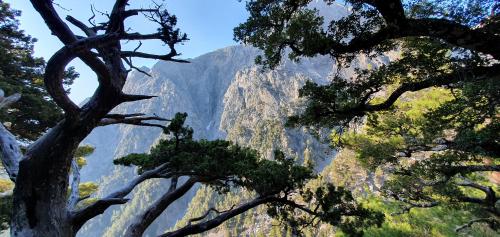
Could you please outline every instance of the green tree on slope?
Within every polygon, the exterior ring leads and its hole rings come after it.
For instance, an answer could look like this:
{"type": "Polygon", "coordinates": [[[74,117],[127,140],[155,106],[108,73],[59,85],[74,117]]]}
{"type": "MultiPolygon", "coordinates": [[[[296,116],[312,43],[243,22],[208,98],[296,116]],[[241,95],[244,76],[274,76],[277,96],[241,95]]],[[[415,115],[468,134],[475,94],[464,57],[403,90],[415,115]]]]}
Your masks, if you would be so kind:
{"type": "MultiPolygon", "coordinates": [[[[492,172],[499,172],[499,119],[500,34],[500,7],[497,1],[479,0],[447,1],[354,0],[346,1],[350,11],[346,17],[325,23],[315,10],[306,6],[312,1],[273,0],[256,0],[247,2],[250,18],[234,30],[236,38],[264,50],[264,57],[257,60],[270,67],[278,66],[285,48],[291,49],[290,58],[297,59],[319,55],[329,55],[337,59],[340,64],[347,64],[360,52],[372,57],[396,49],[402,53],[397,60],[373,70],[359,70],[353,78],[346,78],[336,75],[328,85],[307,84],[300,91],[300,95],[308,99],[309,103],[304,113],[291,117],[288,124],[337,128],[337,132],[331,136],[335,146],[353,148],[361,162],[371,168],[387,165],[391,166],[393,175],[384,186],[384,194],[407,205],[406,209],[417,207],[430,207],[446,204],[470,204],[487,213],[482,218],[471,219],[467,226],[475,222],[485,222],[494,228],[498,228],[499,200],[497,185],[490,179],[492,172]],[[411,99],[411,92],[424,91],[421,96],[442,93],[438,100],[427,104],[411,99]],[[348,131],[350,122],[360,122],[366,117],[365,131],[361,134],[348,131]]],[[[329,5],[333,0],[325,0],[329,5]]]]}
{"type": "Polygon", "coordinates": [[[313,177],[312,170],[295,164],[280,153],[276,154],[275,161],[259,160],[254,151],[223,141],[192,141],[192,129],[183,126],[186,115],[178,115],[172,120],[140,113],[126,114],[115,114],[110,111],[122,103],[151,99],[155,96],[126,94],[123,90],[129,72],[136,68],[132,63],[133,58],[145,58],[184,63],[188,61],[176,58],[180,55],[175,46],[188,40],[187,36],[176,27],[177,18],[166,10],[163,4],[153,1],[149,8],[132,8],[127,0],[116,0],[106,20],[98,23],[91,18],[88,25],[69,15],[63,20],[54,7],[55,3],[51,0],[31,0],[33,7],[42,17],[50,30],[64,45],[45,63],[32,57],[32,40],[17,29],[16,11],[9,11],[5,4],[5,27],[21,38],[6,38],[6,63],[13,63],[13,72],[1,79],[7,93],[22,93],[21,98],[33,99],[23,107],[7,109],[2,118],[10,122],[11,129],[15,136],[1,124],[0,139],[1,157],[10,179],[16,184],[12,194],[12,215],[10,219],[10,232],[12,236],[75,236],[84,224],[113,206],[127,203],[127,195],[143,182],[152,179],[171,179],[171,185],[165,189],[164,195],[145,210],[141,210],[127,230],[126,236],[140,236],[155,218],[196,183],[202,183],[216,188],[223,193],[234,187],[243,187],[255,193],[255,199],[226,211],[209,209],[207,214],[191,221],[188,225],[160,236],[184,236],[212,229],[238,214],[262,204],[270,205],[271,214],[286,221],[296,227],[320,220],[336,225],[354,235],[361,233],[363,227],[381,223],[381,215],[359,205],[345,190],[330,186],[308,191],[303,189],[303,183],[313,177]],[[89,195],[97,188],[90,184],[80,184],[78,171],[84,163],[80,157],[92,151],[89,147],[78,147],[81,142],[95,127],[120,124],[161,128],[171,137],[163,141],[148,154],[126,156],[116,162],[120,164],[138,166],[141,173],[128,184],[102,198],[90,200],[89,195]],[[67,86],[72,80],[74,73],[65,70],[68,64],[76,58],[80,59],[94,71],[100,84],[91,98],[82,106],[76,105],[68,96],[67,86]],[[124,42],[134,42],[156,40],[168,47],[169,51],[162,56],[139,51],[141,44],[131,52],[121,47],[124,42]],[[152,33],[133,32],[126,24],[128,19],[139,15],[159,26],[152,33]],[[24,111],[37,103],[51,107],[24,111]],[[16,138],[32,143],[23,150],[16,138]],[[299,194],[305,200],[293,200],[291,194],[299,194]],[[294,212],[304,213],[300,218],[290,218],[294,212]],[[78,28],[81,32],[75,32],[69,27],[68,22],[78,28]],[[25,118],[16,115],[26,113],[25,118]],[[161,124],[168,121],[168,126],[161,124]]]}

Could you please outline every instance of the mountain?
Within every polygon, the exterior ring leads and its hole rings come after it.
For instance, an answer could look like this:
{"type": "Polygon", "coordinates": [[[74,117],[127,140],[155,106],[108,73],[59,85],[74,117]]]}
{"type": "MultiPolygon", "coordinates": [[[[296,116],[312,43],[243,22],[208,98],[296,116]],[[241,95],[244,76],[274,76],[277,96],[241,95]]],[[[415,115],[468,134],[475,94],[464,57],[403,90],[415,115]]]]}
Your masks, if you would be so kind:
{"type": "MultiPolygon", "coordinates": [[[[297,157],[297,162],[301,162],[305,159],[313,159],[319,172],[330,161],[335,153],[325,144],[310,134],[304,129],[288,129],[284,127],[285,118],[303,107],[304,101],[298,97],[298,90],[308,79],[320,83],[327,83],[330,74],[336,71],[335,63],[328,57],[318,57],[297,62],[287,60],[274,71],[264,71],[253,63],[254,59],[260,52],[256,49],[245,46],[232,46],[192,59],[190,64],[159,62],[148,71],[152,77],[136,72],[132,73],[126,84],[125,91],[134,94],[158,95],[158,97],[150,100],[125,104],[116,109],[114,113],[147,113],[169,118],[177,112],[188,112],[188,124],[194,128],[196,138],[212,139],[223,138],[254,148],[267,157],[276,148],[282,149],[289,155],[297,157]]],[[[87,165],[82,171],[82,181],[97,181],[101,185],[97,197],[111,192],[136,176],[134,168],[115,166],[111,163],[113,159],[133,152],[147,152],[152,145],[161,138],[161,130],[157,128],[139,127],[127,125],[114,125],[95,129],[83,143],[95,146],[95,152],[87,160],[87,165]]],[[[152,180],[136,188],[128,204],[109,210],[83,227],[77,236],[121,236],[133,215],[153,201],[160,193],[165,191],[168,182],[152,180]]],[[[197,189],[193,188],[190,193],[170,207],[148,230],[145,236],[152,236],[163,232],[172,226],[185,215],[189,202],[196,194],[197,189]]],[[[379,64],[381,59],[374,61],[367,58],[358,58],[354,66],[379,64]]],[[[343,73],[352,75],[353,69],[346,69],[343,73]]]]}
{"type": "MultiPolygon", "coordinates": [[[[293,129],[285,128],[284,124],[288,116],[304,108],[304,100],[298,97],[298,91],[308,79],[321,84],[328,83],[331,74],[337,72],[337,66],[331,58],[324,56],[293,62],[285,58],[284,63],[272,71],[265,71],[254,63],[254,59],[261,51],[251,47],[241,45],[224,48],[195,58],[187,64],[168,62],[159,62],[150,69],[144,68],[152,77],[147,76],[136,71],[130,74],[124,89],[127,93],[159,96],[150,100],[125,104],[116,109],[113,113],[138,113],[155,114],[162,117],[170,118],[177,112],[188,112],[187,123],[195,130],[194,137],[198,139],[227,139],[258,150],[264,157],[269,157],[273,150],[278,148],[299,161],[312,160],[318,172],[330,163],[335,153],[324,141],[329,131],[321,131],[318,136],[313,136],[305,129],[299,128],[293,129]]],[[[94,154],[87,158],[87,165],[81,172],[83,181],[97,181],[100,186],[97,197],[106,195],[132,179],[136,174],[133,168],[114,166],[112,160],[133,152],[138,153],[147,152],[162,136],[161,129],[126,125],[114,125],[95,129],[82,143],[96,147],[94,154]]],[[[149,205],[167,188],[168,181],[151,180],[137,187],[131,195],[132,199],[127,204],[112,208],[85,225],[78,234],[79,237],[110,236],[121,236],[135,214],[149,205]]],[[[204,200],[205,204],[212,203],[216,199],[222,203],[228,200],[219,200],[214,193],[204,188],[196,187],[166,210],[148,229],[144,236],[155,236],[174,226],[180,219],[197,214],[190,202],[204,200]]],[[[337,4],[327,5],[322,1],[311,2],[311,8],[316,8],[327,20],[340,18],[348,12],[344,7],[337,4]]],[[[354,73],[353,68],[375,66],[388,61],[384,56],[374,60],[359,56],[350,68],[344,69],[340,72],[348,76],[354,73]]],[[[259,212],[255,212],[254,225],[265,225],[266,218],[259,212]]],[[[246,226],[247,232],[253,228],[262,228],[255,226],[246,226]]]]}

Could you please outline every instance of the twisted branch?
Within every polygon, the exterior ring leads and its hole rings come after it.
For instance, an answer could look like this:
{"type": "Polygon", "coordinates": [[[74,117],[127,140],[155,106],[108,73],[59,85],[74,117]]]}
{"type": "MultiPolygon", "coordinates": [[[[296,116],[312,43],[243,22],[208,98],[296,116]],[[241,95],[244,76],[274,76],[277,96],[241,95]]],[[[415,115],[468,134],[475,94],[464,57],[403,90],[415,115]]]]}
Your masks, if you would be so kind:
{"type": "Polygon", "coordinates": [[[124,197],[129,194],[136,186],[149,179],[156,178],[168,178],[172,176],[167,171],[168,164],[164,164],[152,170],[147,171],[143,173],[139,176],[135,178],[124,187],[110,194],[104,198],[99,200],[93,204],[80,210],[76,211],[70,213],[71,219],[75,226],[80,227],[87,221],[102,213],[111,206],[113,205],[126,203],[129,200],[124,197]]]}

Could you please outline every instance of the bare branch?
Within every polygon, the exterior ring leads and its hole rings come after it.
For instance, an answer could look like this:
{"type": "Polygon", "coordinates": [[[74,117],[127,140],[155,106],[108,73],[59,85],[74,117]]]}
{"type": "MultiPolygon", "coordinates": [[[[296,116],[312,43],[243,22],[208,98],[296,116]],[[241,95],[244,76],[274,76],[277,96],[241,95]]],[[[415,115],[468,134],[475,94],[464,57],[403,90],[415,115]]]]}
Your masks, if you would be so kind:
{"type": "Polygon", "coordinates": [[[109,23],[108,28],[105,33],[117,32],[121,32],[120,33],[125,31],[124,26],[124,18],[125,20],[123,13],[125,12],[125,8],[128,4],[128,0],[116,0],[112,11],[109,17],[109,23]]]}
{"type": "Polygon", "coordinates": [[[85,195],[87,196],[80,197],[78,200],[78,202],[80,202],[87,199],[91,197],[91,195],[85,195]]]}
{"type": "Polygon", "coordinates": [[[129,9],[131,10],[126,10],[124,13],[124,18],[128,18],[129,17],[138,15],[140,13],[153,12],[157,12],[160,10],[158,9],[129,9]]]}
{"type": "MultiPolygon", "coordinates": [[[[8,174],[10,179],[15,183],[19,170],[19,162],[23,156],[21,152],[20,146],[17,141],[14,135],[7,130],[4,125],[0,121],[0,148],[1,152],[0,157],[5,168],[8,174]]],[[[17,93],[8,97],[4,97],[4,92],[0,88],[0,109],[4,109],[16,102],[21,98],[21,95],[17,93]]]]}
{"type": "Polygon", "coordinates": [[[141,116],[147,115],[143,113],[134,113],[132,114],[109,114],[103,117],[106,118],[115,118],[119,119],[121,118],[125,118],[141,116]]]}
{"type": "Polygon", "coordinates": [[[120,97],[122,97],[123,102],[130,102],[142,100],[145,100],[157,97],[157,96],[139,95],[124,94],[120,97]]]}
{"type": "Polygon", "coordinates": [[[66,18],[66,20],[74,25],[84,32],[87,36],[91,37],[96,35],[96,31],[91,28],[90,28],[84,24],[84,23],[69,15],[66,18]]]}
{"type": "Polygon", "coordinates": [[[89,206],[77,211],[71,213],[71,218],[73,223],[79,228],[87,221],[98,215],[102,214],[106,209],[113,205],[126,203],[128,200],[123,198],[130,193],[135,187],[146,180],[154,178],[167,178],[170,176],[167,170],[168,164],[164,164],[154,169],[147,171],[143,173],[139,176],[133,179],[129,184],[122,188],[110,194],[104,198],[89,206]]]}
{"type": "Polygon", "coordinates": [[[148,126],[153,127],[166,128],[166,127],[160,124],[155,124],[143,122],[146,121],[170,121],[169,119],[161,118],[163,117],[153,116],[145,117],[141,115],[137,116],[125,115],[121,117],[119,115],[115,115],[111,117],[106,117],[102,119],[99,123],[99,126],[104,126],[114,124],[128,124],[142,126],[148,126]]]}
{"type": "Polygon", "coordinates": [[[487,195],[491,195],[491,191],[494,191],[490,188],[492,187],[488,187],[481,185],[480,185],[472,181],[471,180],[464,177],[462,177],[460,178],[464,181],[460,182],[458,182],[457,185],[465,187],[469,187],[477,189],[483,192],[487,195]]]}
{"type": "Polygon", "coordinates": [[[65,89],[64,89],[62,81],[64,77],[64,72],[66,65],[74,59],[76,55],[71,53],[67,47],[63,47],[53,55],[50,59],[47,64],[44,80],[47,91],[57,105],[63,109],[66,113],[70,115],[74,115],[78,113],[79,108],[68,96],[65,89]]]}
{"type": "Polygon", "coordinates": [[[492,218],[479,218],[470,221],[467,223],[461,226],[459,226],[454,230],[457,232],[459,232],[471,227],[472,227],[473,224],[478,223],[487,223],[491,229],[497,230],[499,228],[500,224],[496,219],[492,218]]]}
{"type": "Polygon", "coordinates": [[[198,180],[198,179],[192,177],[187,180],[181,187],[177,188],[177,177],[173,177],[171,181],[171,185],[168,192],[166,193],[156,201],[146,210],[136,217],[132,223],[127,229],[125,236],[136,237],[140,237],[144,232],[159,215],[172,203],[184,195],[198,180]]]}
{"type": "Polygon", "coordinates": [[[209,208],[206,212],[206,213],[201,216],[193,218],[192,218],[189,220],[187,225],[189,226],[192,225],[193,222],[197,222],[202,220],[206,218],[211,212],[216,212],[214,213],[220,214],[228,212],[234,209],[235,205],[233,205],[227,210],[223,211],[219,211],[213,207],[209,208]]]}
{"type": "Polygon", "coordinates": [[[79,191],[80,177],[79,167],[75,158],[73,158],[72,161],[72,167],[71,165],[72,171],[72,176],[71,191],[70,196],[68,200],[68,208],[70,211],[75,209],[80,199],[79,195],[79,191]]]}
{"type": "Polygon", "coordinates": [[[151,54],[140,52],[127,51],[123,51],[121,54],[122,57],[135,57],[152,59],[156,59],[165,61],[169,61],[183,63],[189,63],[189,61],[182,59],[175,59],[174,57],[179,55],[175,53],[171,53],[164,55],[159,55],[151,54]]]}
{"type": "Polygon", "coordinates": [[[52,4],[52,0],[35,0],[37,1],[32,0],[31,3],[40,14],[49,28],[53,34],[59,38],[64,44],[70,44],[76,41],[76,37],[70,29],[62,20],[57,13],[52,4]]]}
{"type": "Polygon", "coordinates": [[[135,33],[126,33],[128,34],[123,34],[121,37],[121,39],[128,40],[156,40],[154,39],[161,40],[163,37],[164,36],[160,33],[147,34],[135,33]]]}
{"type": "Polygon", "coordinates": [[[230,211],[223,213],[212,219],[207,221],[192,225],[188,225],[177,230],[160,235],[158,237],[176,237],[192,235],[196,234],[201,233],[214,228],[218,226],[229,219],[235,216],[245,212],[257,206],[267,203],[271,202],[275,199],[271,196],[264,197],[259,197],[251,201],[241,205],[235,208],[230,211]]]}
{"type": "Polygon", "coordinates": [[[19,170],[19,162],[23,156],[19,145],[14,135],[7,130],[1,122],[0,124],[0,139],[1,159],[4,166],[8,174],[10,179],[15,183],[19,170]]]}
{"type": "Polygon", "coordinates": [[[86,208],[83,209],[72,214],[72,220],[74,225],[76,229],[79,229],[86,221],[91,219],[96,216],[102,214],[108,208],[113,205],[116,205],[123,204],[127,203],[129,199],[123,198],[103,198],[105,199],[100,199],[95,202],[86,208]]]}
{"type": "Polygon", "coordinates": [[[19,100],[20,100],[22,94],[16,93],[7,97],[4,97],[4,92],[1,88],[0,90],[0,109],[3,109],[8,107],[19,100]]]}
{"type": "Polygon", "coordinates": [[[131,58],[129,58],[123,57],[123,59],[127,64],[130,68],[131,69],[129,70],[134,69],[139,72],[144,74],[149,77],[152,77],[152,75],[145,71],[133,65],[131,58]]]}

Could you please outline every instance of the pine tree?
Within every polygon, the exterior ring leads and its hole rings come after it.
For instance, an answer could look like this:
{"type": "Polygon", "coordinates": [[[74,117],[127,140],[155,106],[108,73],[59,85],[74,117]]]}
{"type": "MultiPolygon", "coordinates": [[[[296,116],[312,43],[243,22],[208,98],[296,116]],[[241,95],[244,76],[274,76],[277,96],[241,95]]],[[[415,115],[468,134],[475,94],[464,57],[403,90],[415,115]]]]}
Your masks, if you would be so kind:
{"type": "MultiPolygon", "coordinates": [[[[473,205],[485,215],[466,224],[464,228],[476,222],[484,222],[494,229],[498,229],[500,215],[498,190],[488,177],[491,172],[499,172],[500,146],[498,139],[499,130],[500,66],[500,3],[492,0],[435,1],[365,0],[353,0],[345,1],[349,8],[349,15],[326,23],[317,11],[307,6],[311,1],[276,0],[272,1],[254,0],[247,3],[250,16],[248,20],[235,29],[236,38],[264,50],[264,56],[256,60],[271,69],[279,64],[286,48],[290,49],[289,57],[296,60],[317,55],[329,55],[338,60],[339,66],[347,66],[360,53],[372,57],[396,50],[401,53],[399,58],[378,68],[358,69],[356,74],[350,78],[334,75],[329,85],[319,85],[309,82],[300,91],[300,95],[308,99],[308,105],[304,112],[291,117],[287,123],[291,126],[334,127],[338,132],[332,134],[333,146],[351,148],[365,167],[373,169],[390,164],[393,174],[384,187],[385,196],[402,203],[407,211],[413,208],[428,208],[440,205],[473,205]],[[348,130],[350,124],[363,122],[363,117],[367,119],[364,134],[348,130]],[[417,158],[425,153],[427,158],[417,158]],[[415,95],[425,97],[419,99],[415,95]]],[[[333,0],[323,0],[328,4],[333,4],[333,0]]]]}
{"type": "MultiPolygon", "coordinates": [[[[62,117],[62,111],[50,98],[45,88],[43,81],[43,75],[46,63],[43,59],[33,56],[33,47],[36,40],[19,29],[19,23],[16,18],[20,16],[20,11],[11,9],[8,3],[2,2],[0,5],[0,88],[4,91],[5,95],[11,95],[15,93],[20,93],[21,97],[19,101],[13,104],[8,110],[4,109],[0,110],[0,121],[7,124],[11,132],[23,139],[29,141],[33,141],[49,128],[54,126],[62,117]]],[[[67,88],[78,75],[71,66],[65,73],[64,84],[67,88]]]]}

